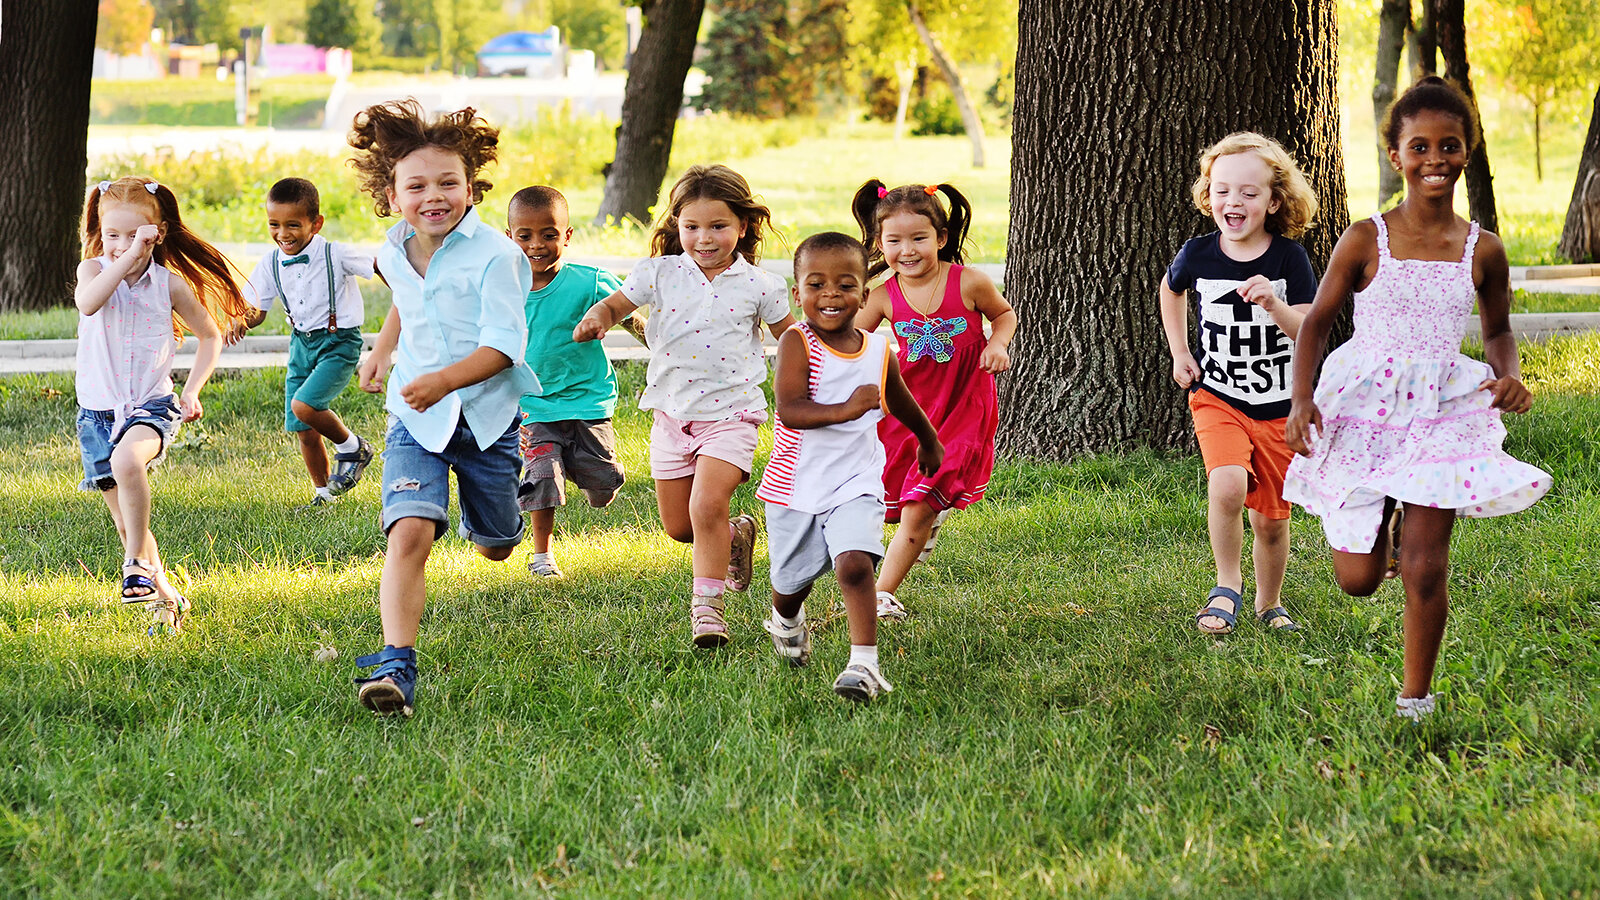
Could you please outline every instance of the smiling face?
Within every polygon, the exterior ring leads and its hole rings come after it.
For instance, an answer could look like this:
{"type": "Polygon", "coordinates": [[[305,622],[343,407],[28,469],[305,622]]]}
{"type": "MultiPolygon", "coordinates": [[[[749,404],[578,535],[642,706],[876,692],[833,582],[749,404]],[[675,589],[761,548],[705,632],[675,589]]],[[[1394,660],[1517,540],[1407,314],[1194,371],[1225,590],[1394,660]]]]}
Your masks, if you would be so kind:
{"type": "Polygon", "coordinates": [[[1247,245],[1260,242],[1265,236],[1266,219],[1278,210],[1280,203],[1272,191],[1273,169],[1254,151],[1220,156],[1211,164],[1208,198],[1212,216],[1225,241],[1237,245],[1247,245]]]}
{"type": "Polygon", "coordinates": [[[718,274],[732,264],[738,243],[746,231],[746,226],[725,201],[700,198],[686,203],[678,213],[678,235],[682,247],[708,275],[718,274]]]}
{"type": "Polygon", "coordinates": [[[460,222],[470,204],[470,192],[463,159],[458,153],[439,147],[430,145],[412,152],[395,163],[392,186],[388,190],[389,204],[422,236],[435,243],[443,240],[460,222]]]}
{"type": "Polygon", "coordinates": [[[508,228],[506,232],[528,259],[536,281],[558,269],[563,250],[569,243],[572,233],[566,211],[551,207],[533,208],[521,203],[513,203],[508,211],[508,228]]]}
{"type": "Polygon", "coordinates": [[[937,275],[939,262],[938,254],[947,242],[947,232],[938,230],[931,219],[920,213],[907,210],[894,213],[883,218],[879,225],[879,247],[887,264],[899,277],[915,279],[937,275]]]}
{"type": "Polygon", "coordinates": [[[795,295],[807,323],[820,335],[842,335],[853,331],[855,315],[862,305],[867,278],[865,264],[860,251],[843,248],[817,248],[804,252],[796,265],[795,295]]]}
{"type": "Polygon", "coordinates": [[[1390,162],[1402,173],[1407,186],[1406,195],[1407,199],[1429,197],[1446,198],[1452,195],[1455,185],[1466,165],[1469,153],[1465,124],[1456,115],[1436,110],[1422,110],[1402,120],[1398,145],[1389,149],[1390,162]]]}
{"type": "Polygon", "coordinates": [[[144,226],[157,225],[159,229],[158,243],[165,236],[165,224],[154,222],[148,212],[133,205],[116,202],[103,205],[100,211],[100,235],[104,252],[113,260],[120,258],[130,247],[139,228],[144,226]]]}
{"type": "Polygon", "coordinates": [[[266,205],[269,231],[273,241],[285,255],[292,256],[299,254],[324,224],[324,218],[320,215],[313,217],[308,215],[303,205],[299,203],[282,203],[269,200],[266,205]]]}

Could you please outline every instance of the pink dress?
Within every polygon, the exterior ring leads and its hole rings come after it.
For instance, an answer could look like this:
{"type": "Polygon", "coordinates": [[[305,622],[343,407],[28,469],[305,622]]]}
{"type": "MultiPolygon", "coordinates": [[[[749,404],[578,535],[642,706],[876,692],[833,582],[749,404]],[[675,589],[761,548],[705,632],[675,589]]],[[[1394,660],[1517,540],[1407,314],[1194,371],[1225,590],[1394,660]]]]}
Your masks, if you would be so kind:
{"type": "Polygon", "coordinates": [[[914,434],[894,417],[886,416],[879,424],[879,436],[885,447],[886,522],[899,522],[902,504],[921,500],[936,510],[964,508],[984,496],[994,464],[994,438],[999,417],[994,377],[978,366],[986,341],[981,313],[966,308],[960,295],[962,265],[950,265],[944,295],[934,315],[924,315],[909,306],[895,277],[884,283],[891,300],[891,321],[899,346],[897,356],[905,383],[936,429],[945,451],[942,467],[931,477],[922,476],[916,462],[918,443],[914,434]]]}
{"type": "Polygon", "coordinates": [[[1494,376],[1488,364],[1464,356],[1459,349],[1476,293],[1472,278],[1472,258],[1480,228],[1472,222],[1461,259],[1454,261],[1395,259],[1390,254],[1386,224],[1381,215],[1374,215],[1380,264],[1370,285],[1354,295],[1354,336],[1327,357],[1313,397],[1323,417],[1323,429],[1310,457],[1295,456],[1286,473],[1284,497],[1320,517],[1330,546],[1344,552],[1369,553],[1377,538],[1385,498],[1437,508],[1454,508],[1460,516],[1485,517],[1525,510],[1550,489],[1549,473],[1512,458],[1501,449],[1507,431],[1489,393],[1478,386],[1494,376]]]}

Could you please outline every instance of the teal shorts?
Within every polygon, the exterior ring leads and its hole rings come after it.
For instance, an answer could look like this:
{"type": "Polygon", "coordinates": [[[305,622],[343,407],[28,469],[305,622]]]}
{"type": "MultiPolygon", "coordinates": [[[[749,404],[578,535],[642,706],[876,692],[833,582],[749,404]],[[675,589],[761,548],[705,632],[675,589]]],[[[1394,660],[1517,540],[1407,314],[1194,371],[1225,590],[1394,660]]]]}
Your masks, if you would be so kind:
{"type": "Polygon", "coordinates": [[[315,410],[326,410],[344,389],[357,369],[362,348],[362,336],[359,328],[352,328],[306,333],[296,331],[291,338],[288,368],[285,385],[285,429],[294,432],[310,430],[310,426],[293,414],[293,401],[298,400],[315,410]]]}

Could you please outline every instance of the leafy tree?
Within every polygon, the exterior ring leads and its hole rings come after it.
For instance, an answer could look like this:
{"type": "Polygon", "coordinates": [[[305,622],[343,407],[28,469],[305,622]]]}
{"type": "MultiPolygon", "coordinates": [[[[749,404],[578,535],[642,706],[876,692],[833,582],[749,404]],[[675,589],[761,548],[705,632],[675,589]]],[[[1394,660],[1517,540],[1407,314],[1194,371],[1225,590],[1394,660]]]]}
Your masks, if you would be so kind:
{"type": "Polygon", "coordinates": [[[1478,36],[1476,54],[1486,69],[1532,108],[1537,179],[1542,180],[1542,120],[1550,106],[1587,87],[1595,71],[1596,18],[1600,18],[1600,3],[1595,0],[1497,0],[1473,5],[1478,16],[1473,33],[1478,36]]]}
{"type": "Polygon", "coordinates": [[[769,118],[780,117],[790,112],[791,72],[791,52],[787,4],[770,0],[718,0],[713,8],[716,16],[709,32],[701,68],[709,78],[701,98],[709,108],[749,116],[769,118]]]}
{"type": "MultiPolygon", "coordinates": [[[[1463,0],[1431,0],[1433,23],[1438,52],[1444,63],[1444,77],[1462,90],[1476,113],[1477,103],[1469,67],[1463,0]]],[[[1470,215],[1486,230],[1498,233],[1499,227],[1486,141],[1481,138],[1469,158],[1465,172],[1470,215]]]]}
{"type": "Polygon", "coordinates": [[[98,25],[96,35],[96,46],[119,56],[127,56],[138,52],[148,40],[154,18],[154,9],[144,0],[100,0],[98,11],[98,25]]]}
{"type": "Polygon", "coordinates": [[[327,48],[368,49],[373,41],[371,0],[312,0],[307,8],[305,31],[307,42],[315,46],[327,48]]]}
{"type": "Polygon", "coordinates": [[[615,0],[550,0],[548,14],[550,23],[560,28],[564,40],[570,48],[592,50],[600,62],[609,67],[620,66],[625,52],[626,26],[623,5],[615,0]]]}

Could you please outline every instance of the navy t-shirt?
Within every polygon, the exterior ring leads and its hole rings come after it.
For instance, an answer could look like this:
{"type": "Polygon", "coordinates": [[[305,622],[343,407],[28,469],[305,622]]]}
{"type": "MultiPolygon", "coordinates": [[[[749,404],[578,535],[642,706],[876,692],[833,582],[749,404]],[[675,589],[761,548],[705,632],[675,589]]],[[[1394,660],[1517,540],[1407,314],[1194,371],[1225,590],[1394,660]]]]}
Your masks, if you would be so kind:
{"type": "Polygon", "coordinates": [[[1267,311],[1242,299],[1236,288],[1257,273],[1271,281],[1277,298],[1291,305],[1309,304],[1315,296],[1316,282],[1307,253],[1299,243],[1275,234],[1267,250],[1255,260],[1236,261],[1221,251],[1218,231],[1187,241],[1165,273],[1168,287],[1177,294],[1191,292],[1197,309],[1197,347],[1194,354],[1203,376],[1196,386],[1209,391],[1254,420],[1268,420],[1286,417],[1290,407],[1292,341],[1273,321],[1267,311]]]}

